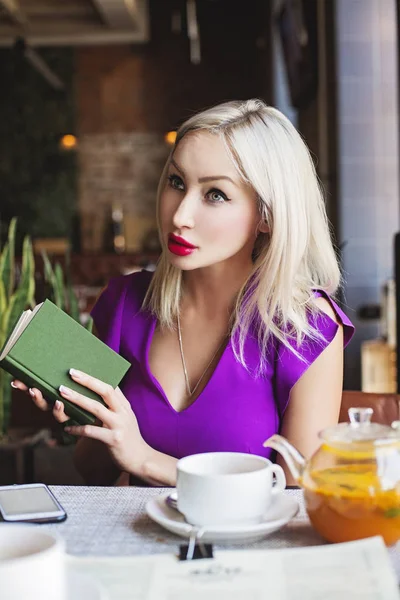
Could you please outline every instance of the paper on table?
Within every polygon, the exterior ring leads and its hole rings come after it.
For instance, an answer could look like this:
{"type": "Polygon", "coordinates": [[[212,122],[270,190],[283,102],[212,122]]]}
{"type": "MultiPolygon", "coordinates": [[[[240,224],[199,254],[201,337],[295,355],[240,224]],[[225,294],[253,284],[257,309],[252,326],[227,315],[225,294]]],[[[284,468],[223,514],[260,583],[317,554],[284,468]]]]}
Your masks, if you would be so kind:
{"type": "Polygon", "coordinates": [[[390,563],[385,545],[380,537],[376,537],[349,543],[314,547],[279,550],[218,551],[215,558],[180,562],[172,555],[153,555],[148,557],[70,558],[72,567],[78,569],[100,581],[108,592],[109,600],[206,600],[261,600],[268,597],[277,600],[321,600],[342,600],[346,598],[369,600],[400,600],[395,574],[390,563]]]}
{"type": "Polygon", "coordinates": [[[177,562],[173,556],[167,555],[154,555],[156,556],[134,557],[69,557],[69,567],[93,578],[100,583],[107,592],[107,596],[105,600],[147,600],[152,581],[157,567],[166,560],[167,564],[173,565],[177,562]]]}

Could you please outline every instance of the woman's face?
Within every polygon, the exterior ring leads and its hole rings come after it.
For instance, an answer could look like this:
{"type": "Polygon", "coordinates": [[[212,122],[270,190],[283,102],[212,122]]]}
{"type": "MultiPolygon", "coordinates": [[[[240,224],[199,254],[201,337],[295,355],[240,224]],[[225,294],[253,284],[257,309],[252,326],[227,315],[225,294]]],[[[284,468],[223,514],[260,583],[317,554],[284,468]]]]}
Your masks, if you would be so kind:
{"type": "Polygon", "coordinates": [[[241,180],[220,138],[207,132],[194,132],[188,134],[179,142],[168,168],[166,183],[160,197],[159,212],[161,232],[171,263],[182,270],[189,270],[207,267],[226,261],[249,266],[260,219],[254,190],[241,180]]]}

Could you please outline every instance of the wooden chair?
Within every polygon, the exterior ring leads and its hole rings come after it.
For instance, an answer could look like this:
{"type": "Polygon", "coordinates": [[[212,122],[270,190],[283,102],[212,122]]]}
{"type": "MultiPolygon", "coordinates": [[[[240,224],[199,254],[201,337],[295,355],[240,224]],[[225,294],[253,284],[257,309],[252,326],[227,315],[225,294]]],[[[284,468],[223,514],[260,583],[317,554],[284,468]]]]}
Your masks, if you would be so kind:
{"type": "Polygon", "coordinates": [[[389,425],[396,420],[400,420],[400,395],[388,393],[370,393],[358,391],[343,391],[341,408],[339,418],[339,422],[348,422],[348,409],[351,407],[369,407],[373,408],[372,421],[384,424],[389,425]]]}

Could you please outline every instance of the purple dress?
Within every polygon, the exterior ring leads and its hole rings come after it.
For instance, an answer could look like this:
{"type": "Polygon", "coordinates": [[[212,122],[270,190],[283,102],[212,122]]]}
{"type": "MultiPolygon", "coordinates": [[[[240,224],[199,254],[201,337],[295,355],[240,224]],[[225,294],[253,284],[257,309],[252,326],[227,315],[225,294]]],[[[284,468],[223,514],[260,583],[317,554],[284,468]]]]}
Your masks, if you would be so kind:
{"type": "MultiPolygon", "coordinates": [[[[246,359],[250,368],[250,373],[235,359],[230,340],[227,345],[211,377],[201,393],[191,405],[179,412],[172,407],[161,386],[151,372],[149,364],[149,351],[156,325],[156,319],[150,312],[141,310],[141,305],[152,275],[147,271],[112,279],[97,301],[92,313],[99,336],[105,343],[128,360],[132,366],[119,386],[129,401],[136,416],[143,439],[154,449],[177,458],[196,453],[216,451],[232,451],[250,453],[268,457],[272,450],[263,446],[263,441],[280,430],[280,423],[288,403],[290,390],[312,362],[316,359],[335,336],[338,326],[327,314],[315,316],[317,329],[323,334],[324,340],[317,341],[305,339],[298,351],[306,360],[302,361],[281,344],[271,340],[267,369],[262,376],[255,377],[252,373],[258,366],[259,352],[256,340],[249,335],[245,347],[246,359]]],[[[354,328],[349,319],[333,301],[329,300],[344,328],[344,342],[346,346],[352,336],[354,328]]]]}

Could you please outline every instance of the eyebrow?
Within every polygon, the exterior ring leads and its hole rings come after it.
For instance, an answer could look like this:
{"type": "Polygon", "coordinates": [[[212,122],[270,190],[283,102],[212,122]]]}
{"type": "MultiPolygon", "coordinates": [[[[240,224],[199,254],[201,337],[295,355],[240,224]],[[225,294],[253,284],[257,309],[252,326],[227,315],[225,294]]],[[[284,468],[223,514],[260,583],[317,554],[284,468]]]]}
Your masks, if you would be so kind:
{"type": "MultiPolygon", "coordinates": [[[[203,177],[198,179],[198,182],[201,183],[219,180],[226,180],[231,182],[232,184],[237,185],[230,177],[223,175],[214,175],[216,176],[211,176],[203,177]]],[[[183,175],[184,175],[184,171],[178,165],[172,157],[171,162],[178,171],[183,175]]]]}

